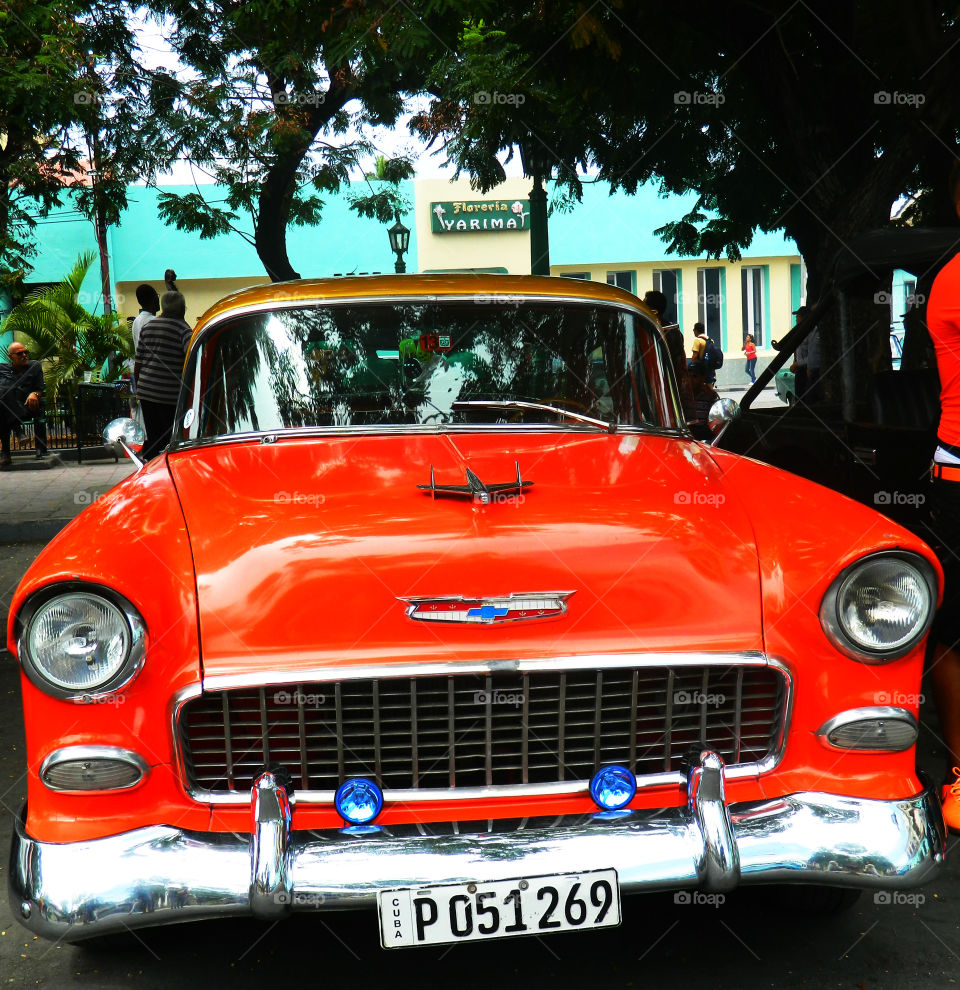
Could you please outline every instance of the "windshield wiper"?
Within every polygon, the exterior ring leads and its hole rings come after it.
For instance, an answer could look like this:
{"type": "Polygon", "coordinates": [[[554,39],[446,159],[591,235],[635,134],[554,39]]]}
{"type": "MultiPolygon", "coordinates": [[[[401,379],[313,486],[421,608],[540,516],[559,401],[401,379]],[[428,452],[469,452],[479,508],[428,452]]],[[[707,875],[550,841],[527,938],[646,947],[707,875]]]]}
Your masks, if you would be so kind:
{"type": "Polygon", "coordinates": [[[580,422],[600,428],[610,433],[616,432],[617,423],[602,420],[556,406],[544,403],[515,400],[463,400],[455,401],[450,405],[453,409],[474,407],[502,409],[524,410],[524,409],[550,412],[580,422]]]}

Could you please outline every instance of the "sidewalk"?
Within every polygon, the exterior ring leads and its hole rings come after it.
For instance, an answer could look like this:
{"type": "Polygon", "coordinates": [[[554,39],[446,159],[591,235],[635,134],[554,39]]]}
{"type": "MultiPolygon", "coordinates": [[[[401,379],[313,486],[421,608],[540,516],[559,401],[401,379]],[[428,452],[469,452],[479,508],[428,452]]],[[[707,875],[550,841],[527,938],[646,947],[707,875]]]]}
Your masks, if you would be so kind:
{"type": "Polygon", "coordinates": [[[104,461],[65,462],[40,470],[19,469],[21,458],[14,456],[14,469],[0,472],[0,543],[50,540],[68,522],[116,484],[134,472],[135,467],[129,459],[123,457],[117,465],[112,460],[104,461]]]}

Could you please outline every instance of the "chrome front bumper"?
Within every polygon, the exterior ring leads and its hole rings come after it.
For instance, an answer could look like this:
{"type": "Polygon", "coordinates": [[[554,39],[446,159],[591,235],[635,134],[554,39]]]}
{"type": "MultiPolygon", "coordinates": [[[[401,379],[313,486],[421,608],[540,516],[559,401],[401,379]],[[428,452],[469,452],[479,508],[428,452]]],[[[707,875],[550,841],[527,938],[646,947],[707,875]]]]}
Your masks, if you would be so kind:
{"type": "Polygon", "coordinates": [[[722,763],[718,755],[706,751],[689,773],[686,808],[609,813],[531,822],[512,831],[462,834],[446,825],[444,834],[428,834],[432,826],[368,827],[317,832],[292,831],[289,798],[272,774],[264,773],[253,787],[251,835],[190,832],[167,826],[149,827],[102,839],[64,844],[37,842],[26,833],[22,817],[17,819],[11,854],[10,895],[13,914],[36,935],[72,941],[119,930],[238,914],[275,918],[294,910],[372,907],[378,890],[464,881],[477,882],[616,867],[623,891],[695,888],[721,892],[742,883],[808,883],[891,889],[917,886],[929,879],[945,855],[945,833],[938,800],[930,789],[901,801],[865,800],[807,791],[771,801],[726,806],[722,763]]]}

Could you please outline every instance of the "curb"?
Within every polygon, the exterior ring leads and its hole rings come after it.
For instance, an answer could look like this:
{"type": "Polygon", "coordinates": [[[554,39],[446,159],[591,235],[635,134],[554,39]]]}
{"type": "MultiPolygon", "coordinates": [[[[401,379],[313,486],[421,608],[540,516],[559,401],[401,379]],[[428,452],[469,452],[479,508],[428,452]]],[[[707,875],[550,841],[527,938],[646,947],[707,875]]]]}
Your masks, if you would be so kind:
{"type": "Polygon", "coordinates": [[[56,536],[74,517],[26,521],[15,523],[0,523],[0,544],[39,542],[48,542],[56,536]]]}

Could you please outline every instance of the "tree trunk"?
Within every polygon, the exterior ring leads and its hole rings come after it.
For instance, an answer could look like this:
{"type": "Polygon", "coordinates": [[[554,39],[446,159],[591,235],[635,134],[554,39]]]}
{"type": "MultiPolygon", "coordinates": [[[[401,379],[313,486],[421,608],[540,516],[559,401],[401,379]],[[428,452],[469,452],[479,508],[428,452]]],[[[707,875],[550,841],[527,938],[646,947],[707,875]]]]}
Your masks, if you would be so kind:
{"type": "Polygon", "coordinates": [[[323,102],[315,107],[307,116],[300,141],[278,153],[261,187],[254,231],[255,247],[266,272],[273,282],[296,280],[302,278],[290,262],[287,251],[286,236],[292,199],[296,191],[297,173],[320,131],[351,97],[350,84],[332,84],[324,96],[323,102]]]}
{"type": "Polygon", "coordinates": [[[271,281],[275,282],[300,279],[300,274],[294,269],[289,261],[286,244],[286,235],[289,210],[296,174],[312,142],[312,136],[310,142],[280,156],[271,168],[261,188],[255,231],[255,244],[258,255],[271,281]]]}

